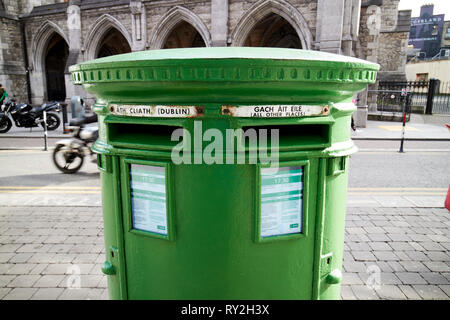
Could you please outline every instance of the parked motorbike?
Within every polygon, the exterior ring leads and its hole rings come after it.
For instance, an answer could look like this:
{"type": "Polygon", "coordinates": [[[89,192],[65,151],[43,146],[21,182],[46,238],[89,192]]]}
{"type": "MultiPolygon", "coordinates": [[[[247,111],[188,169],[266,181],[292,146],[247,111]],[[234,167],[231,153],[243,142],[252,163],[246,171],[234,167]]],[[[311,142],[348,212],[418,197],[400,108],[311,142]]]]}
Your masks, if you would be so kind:
{"type": "Polygon", "coordinates": [[[61,122],[59,117],[55,112],[60,112],[60,103],[57,102],[45,103],[39,107],[34,107],[29,104],[23,103],[19,103],[17,104],[15,99],[11,99],[4,104],[4,108],[2,112],[0,112],[0,133],[5,133],[9,131],[12,126],[12,122],[10,118],[11,117],[17,127],[22,127],[31,128],[40,125],[44,128],[44,110],[47,113],[46,118],[47,130],[51,131],[57,129],[61,122]]]}
{"type": "Polygon", "coordinates": [[[72,139],[64,139],[57,142],[53,154],[53,162],[60,171],[67,174],[71,174],[77,172],[82,166],[85,157],[90,156],[93,163],[96,161],[96,156],[91,147],[98,137],[98,126],[84,126],[87,124],[97,122],[97,115],[94,114],[89,116],[85,116],[81,118],[72,119],[69,124],[68,129],[72,134],[72,139]]]}

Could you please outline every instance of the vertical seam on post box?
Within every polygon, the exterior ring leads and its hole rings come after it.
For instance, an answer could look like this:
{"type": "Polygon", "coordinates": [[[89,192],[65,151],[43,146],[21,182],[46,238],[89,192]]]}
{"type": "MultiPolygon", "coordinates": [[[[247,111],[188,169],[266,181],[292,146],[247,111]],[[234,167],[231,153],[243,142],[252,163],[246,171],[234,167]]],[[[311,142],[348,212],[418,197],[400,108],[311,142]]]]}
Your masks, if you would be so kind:
{"type": "Polygon", "coordinates": [[[123,170],[121,163],[121,159],[117,156],[112,159],[114,168],[113,172],[119,173],[113,176],[117,182],[113,184],[116,206],[117,210],[116,214],[116,221],[117,225],[116,229],[118,246],[119,246],[119,275],[118,275],[120,279],[119,284],[120,291],[122,299],[128,299],[128,292],[126,267],[126,263],[125,254],[126,256],[125,247],[124,227],[123,220],[124,217],[123,212],[123,207],[122,194],[123,190],[122,185],[123,185],[122,180],[123,170]]]}
{"type": "Polygon", "coordinates": [[[254,203],[255,207],[253,211],[254,212],[254,216],[253,223],[254,229],[253,236],[254,234],[253,240],[256,244],[260,243],[260,223],[261,217],[260,219],[261,211],[261,201],[260,197],[261,187],[261,172],[260,174],[261,168],[259,163],[254,166],[255,168],[254,172],[255,174],[255,184],[254,193],[255,191],[254,199],[254,203]]]}
{"type": "Polygon", "coordinates": [[[326,182],[325,180],[326,176],[327,163],[327,159],[321,158],[319,162],[318,187],[317,198],[320,201],[316,201],[317,207],[314,248],[314,261],[313,265],[314,271],[313,282],[312,299],[319,300],[320,296],[320,263],[322,247],[323,232],[325,216],[325,204],[326,182]]]}

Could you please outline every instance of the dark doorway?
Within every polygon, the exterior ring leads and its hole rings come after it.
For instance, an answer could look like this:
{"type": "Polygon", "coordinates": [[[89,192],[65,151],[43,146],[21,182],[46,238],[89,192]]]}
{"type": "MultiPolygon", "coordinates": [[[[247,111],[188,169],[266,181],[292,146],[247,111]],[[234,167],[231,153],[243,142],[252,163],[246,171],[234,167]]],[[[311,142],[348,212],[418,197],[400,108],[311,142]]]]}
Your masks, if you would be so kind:
{"type": "Polygon", "coordinates": [[[163,48],[165,49],[170,48],[181,48],[202,47],[206,47],[205,43],[199,32],[190,24],[184,21],[176,25],[169,35],[167,39],[163,48]]]}
{"type": "Polygon", "coordinates": [[[66,97],[65,78],[64,73],[69,51],[68,46],[63,38],[59,34],[55,33],[50,40],[47,49],[45,57],[45,67],[47,90],[47,101],[64,101],[66,97]]]}
{"type": "Polygon", "coordinates": [[[301,41],[297,33],[290,23],[280,16],[273,13],[268,15],[256,24],[249,34],[245,42],[244,46],[253,47],[273,47],[302,49],[301,41]]]}
{"type": "Polygon", "coordinates": [[[120,54],[127,53],[131,52],[131,48],[124,36],[116,28],[110,28],[105,34],[101,42],[97,53],[96,58],[100,58],[120,54]]]}

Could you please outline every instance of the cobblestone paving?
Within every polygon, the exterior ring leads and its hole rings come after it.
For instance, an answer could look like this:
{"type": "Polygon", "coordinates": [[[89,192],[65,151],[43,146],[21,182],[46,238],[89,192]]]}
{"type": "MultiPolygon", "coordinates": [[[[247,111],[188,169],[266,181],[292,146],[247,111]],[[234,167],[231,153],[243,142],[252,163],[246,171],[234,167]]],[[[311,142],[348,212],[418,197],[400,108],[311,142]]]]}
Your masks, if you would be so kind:
{"type": "Polygon", "coordinates": [[[0,299],[108,299],[106,278],[101,271],[101,266],[104,260],[103,225],[101,214],[101,208],[97,207],[0,207],[0,299]]]}
{"type": "Polygon", "coordinates": [[[349,208],[347,212],[344,253],[343,278],[341,293],[342,299],[450,299],[450,214],[447,209],[431,208],[349,208]]]}
{"type": "MultiPolygon", "coordinates": [[[[368,208],[349,208],[347,214],[342,289],[341,293],[342,299],[450,299],[450,214],[446,209],[422,208],[368,208]]],[[[103,227],[100,207],[0,207],[0,299],[107,299],[106,278],[101,272],[101,265],[104,261],[103,227]]]]}

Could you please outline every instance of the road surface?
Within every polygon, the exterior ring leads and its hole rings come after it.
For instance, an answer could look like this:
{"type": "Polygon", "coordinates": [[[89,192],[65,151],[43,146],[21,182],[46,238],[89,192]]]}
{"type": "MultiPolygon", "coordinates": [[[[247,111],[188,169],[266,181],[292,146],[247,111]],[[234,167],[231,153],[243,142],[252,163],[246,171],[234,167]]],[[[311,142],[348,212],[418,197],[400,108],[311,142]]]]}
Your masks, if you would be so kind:
{"type": "MultiPolygon", "coordinates": [[[[348,202],[349,206],[420,206],[427,207],[442,206],[450,181],[450,142],[409,142],[410,146],[419,151],[409,151],[405,147],[406,153],[398,153],[394,148],[398,143],[384,142],[362,141],[357,141],[360,151],[351,157],[349,163],[349,192],[348,202]]],[[[86,160],[79,173],[68,175],[60,173],[53,164],[51,158],[51,151],[31,150],[0,150],[0,204],[5,205],[19,205],[42,206],[54,205],[81,206],[101,206],[101,200],[99,174],[95,163],[86,160]]]]}

